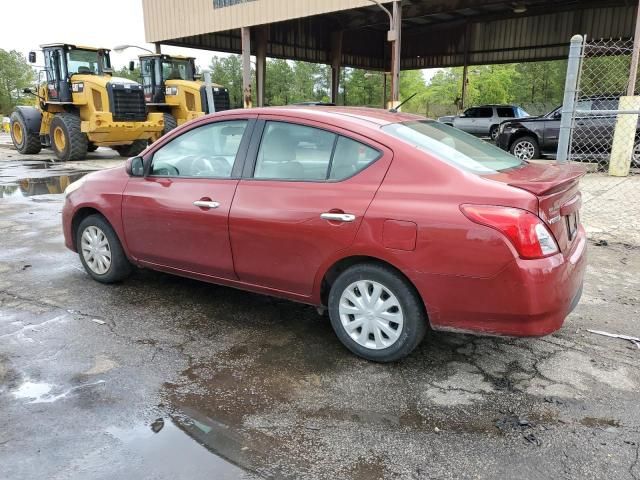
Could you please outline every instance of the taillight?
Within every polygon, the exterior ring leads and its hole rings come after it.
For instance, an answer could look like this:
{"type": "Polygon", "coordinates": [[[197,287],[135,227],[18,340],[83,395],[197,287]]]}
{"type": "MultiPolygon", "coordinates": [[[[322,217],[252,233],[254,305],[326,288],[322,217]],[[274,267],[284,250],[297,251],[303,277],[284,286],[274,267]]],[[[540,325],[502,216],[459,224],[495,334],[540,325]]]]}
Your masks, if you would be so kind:
{"type": "Polygon", "coordinates": [[[552,234],[540,218],[531,212],[519,208],[488,205],[475,205],[467,204],[460,207],[464,215],[475,223],[494,228],[506,236],[514,246],[521,258],[529,259],[543,258],[558,253],[558,246],[552,234]]]}

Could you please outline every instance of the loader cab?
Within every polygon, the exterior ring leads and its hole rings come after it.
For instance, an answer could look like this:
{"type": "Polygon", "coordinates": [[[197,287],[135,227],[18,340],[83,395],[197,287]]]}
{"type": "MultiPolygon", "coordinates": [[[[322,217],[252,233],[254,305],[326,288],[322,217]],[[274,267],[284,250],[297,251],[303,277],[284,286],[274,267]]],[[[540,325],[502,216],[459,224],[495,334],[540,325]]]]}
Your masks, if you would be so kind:
{"type": "Polygon", "coordinates": [[[105,49],[98,49],[87,47],[79,47],[67,44],[41,45],[44,56],[48,101],[67,103],[72,102],[72,96],[71,79],[73,75],[81,74],[101,76],[112,73],[109,51],[105,49]]]}
{"type": "Polygon", "coordinates": [[[169,80],[175,80],[194,81],[196,78],[195,59],[191,57],[184,57],[172,56],[161,54],[140,56],[140,67],[145,99],[148,104],[165,104],[166,82],[169,80]]]}

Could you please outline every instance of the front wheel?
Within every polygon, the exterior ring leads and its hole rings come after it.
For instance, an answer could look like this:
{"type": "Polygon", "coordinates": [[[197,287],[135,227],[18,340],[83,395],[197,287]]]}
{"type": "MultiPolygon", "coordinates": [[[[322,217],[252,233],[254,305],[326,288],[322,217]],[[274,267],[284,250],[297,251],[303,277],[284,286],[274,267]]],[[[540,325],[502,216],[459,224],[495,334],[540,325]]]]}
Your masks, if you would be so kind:
{"type": "Polygon", "coordinates": [[[510,149],[511,154],[512,154],[517,158],[524,161],[527,161],[540,158],[540,149],[538,143],[536,139],[530,136],[525,136],[516,140],[512,145],[510,149]]]}
{"type": "Polygon", "coordinates": [[[78,227],[76,234],[76,244],[80,259],[87,273],[94,279],[102,283],[113,283],[125,279],[132,272],[132,267],[123,250],[120,242],[114,230],[103,216],[95,214],[84,218],[78,227]]]}
{"type": "Polygon", "coordinates": [[[422,340],[427,328],[427,320],[423,303],[414,288],[406,279],[389,267],[372,264],[360,264],[349,268],[338,276],[331,288],[328,301],[329,313],[333,329],[340,340],[350,351],[368,360],[379,362],[389,362],[398,360],[410,354],[422,340]]]}
{"type": "Polygon", "coordinates": [[[51,121],[50,132],[51,146],[58,159],[62,161],[71,161],[85,159],[88,148],[88,140],[86,134],[81,131],[81,120],[79,116],[75,114],[65,112],[55,114],[51,121]]]}

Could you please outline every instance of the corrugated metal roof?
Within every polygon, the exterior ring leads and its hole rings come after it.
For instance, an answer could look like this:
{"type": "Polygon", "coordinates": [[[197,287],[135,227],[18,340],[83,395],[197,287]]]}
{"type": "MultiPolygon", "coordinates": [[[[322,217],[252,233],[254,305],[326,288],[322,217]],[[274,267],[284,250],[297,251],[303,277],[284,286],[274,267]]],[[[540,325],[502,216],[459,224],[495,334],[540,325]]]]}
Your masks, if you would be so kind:
{"type": "MultiPolygon", "coordinates": [[[[586,34],[592,38],[628,38],[633,36],[635,7],[623,0],[521,0],[528,10],[520,14],[514,12],[514,2],[501,0],[403,0],[402,69],[459,66],[465,62],[465,42],[468,42],[468,64],[489,64],[567,58],[569,40],[575,33],[586,34]]],[[[379,8],[365,0],[333,0],[313,1],[257,0],[239,5],[214,9],[211,0],[185,0],[181,2],[166,0],[143,0],[147,40],[182,46],[237,53],[241,50],[239,26],[264,24],[274,18],[282,19],[268,24],[269,36],[267,56],[325,63],[330,61],[331,32],[343,31],[342,64],[348,66],[371,69],[389,69],[389,47],[386,37],[388,18],[379,8]],[[184,10],[197,3],[198,9],[188,14],[184,10]],[[189,19],[194,13],[200,20],[189,19]]]]}

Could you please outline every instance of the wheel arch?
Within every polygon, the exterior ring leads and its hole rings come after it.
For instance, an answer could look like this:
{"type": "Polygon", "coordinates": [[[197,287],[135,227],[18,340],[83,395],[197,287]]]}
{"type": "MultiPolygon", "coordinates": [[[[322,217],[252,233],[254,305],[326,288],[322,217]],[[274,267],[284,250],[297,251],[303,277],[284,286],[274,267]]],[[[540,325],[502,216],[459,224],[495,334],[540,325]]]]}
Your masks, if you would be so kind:
{"type": "Polygon", "coordinates": [[[535,139],[539,147],[541,144],[540,139],[538,135],[534,132],[528,129],[522,129],[514,133],[509,140],[508,147],[506,147],[510,150],[514,143],[518,140],[523,137],[531,137],[535,139]]]}
{"type": "Polygon", "coordinates": [[[426,313],[428,314],[425,302],[412,280],[397,266],[387,260],[368,255],[351,255],[339,259],[329,266],[323,274],[320,284],[320,292],[319,290],[321,304],[325,307],[328,303],[328,298],[331,287],[339,275],[347,269],[355,265],[362,264],[371,264],[383,266],[392,270],[405,280],[410,285],[421,300],[426,313]]]}
{"type": "Polygon", "coordinates": [[[91,215],[96,214],[100,215],[107,222],[113,227],[113,224],[109,220],[102,212],[95,208],[90,206],[86,206],[78,209],[74,214],[72,218],[71,226],[72,240],[75,251],[77,251],[77,231],[80,224],[84,219],[91,215]]]}

